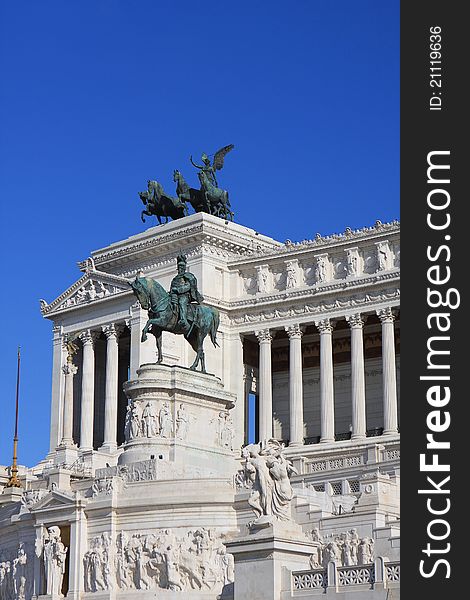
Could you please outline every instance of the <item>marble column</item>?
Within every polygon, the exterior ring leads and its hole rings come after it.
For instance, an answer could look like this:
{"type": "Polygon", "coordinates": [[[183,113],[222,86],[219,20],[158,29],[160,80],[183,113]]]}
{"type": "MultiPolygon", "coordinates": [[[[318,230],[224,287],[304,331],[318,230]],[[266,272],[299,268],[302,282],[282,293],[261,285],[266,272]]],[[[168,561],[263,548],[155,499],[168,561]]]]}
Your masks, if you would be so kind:
{"type": "Polygon", "coordinates": [[[118,338],[122,330],[121,326],[114,324],[101,327],[107,339],[106,354],[105,396],[105,411],[104,434],[104,440],[101,449],[110,452],[117,450],[117,424],[118,402],[118,338]]]}
{"type": "Polygon", "coordinates": [[[321,430],[320,443],[329,443],[335,441],[334,399],[333,359],[332,342],[332,335],[333,327],[329,319],[325,319],[314,323],[320,332],[320,398],[321,420],[321,430]]]}
{"type": "Polygon", "coordinates": [[[303,334],[300,325],[296,324],[291,326],[286,326],[285,329],[289,338],[289,402],[290,424],[290,437],[289,446],[299,446],[304,444],[304,429],[303,406],[303,380],[301,339],[303,334]]]}
{"type": "Polygon", "coordinates": [[[53,328],[53,354],[52,377],[51,411],[50,420],[50,441],[49,454],[53,453],[62,440],[63,434],[62,430],[63,418],[63,406],[65,378],[62,370],[66,356],[62,326],[56,324],[53,328]]]}
{"type": "Polygon", "coordinates": [[[225,385],[229,385],[231,390],[236,393],[237,397],[235,408],[231,412],[235,430],[234,447],[240,448],[244,443],[245,438],[244,434],[246,413],[246,405],[244,375],[243,350],[243,337],[239,334],[230,334],[225,331],[221,344],[223,348],[223,380],[225,385]]]}
{"type": "Polygon", "coordinates": [[[245,412],[244,433],[244,437],[243,446],[249,443],[250,416],[249,411],[249,397],[253,392],[254,372],[253,368],[248,365],[244,365],[244,373],[243,377],[244,381],[244,396],[245,412]]]}
{"type": "Polygon", "coordinates": [[[148,319],[148,313],[142,309],[139,302],[135,302],[130,308],[130,315],[126,322],[127,327],[129,328],[131,337],[130,342],[130,380],[137,379],[137,370],[142,364],[156,362],[156,347],[154,335],[148,335],[146,342],[141,342],[142,331],[148,319]]]}
{"type": "Polygon", "coordinates": [[[259,441],[271,438],[273,434],[272,401],[272,377],[271,348],[272,336],[268,328],[264,330],[256,331],[255,334],[259,342],[259,441]]]}
{"type": "Polygon", "coordinates": [[[73,439],[73,376],[77,373],[78,369],[72,362],[71,360],[67,360],[67,364],[62,367],[62,371],[65,376],[65,388],[63,410],[62,441],[61,439],[60,447],[65,448],[75,447],[73,439]]]}
{"type": "Polygon", "coordinates": [[[85,591],[84,588],[84,564],[83,559],[88,547],[87,538],[87,520],[85,512],[85,500],[81,498],[77,499],[73,516],[70,520],[70,545],[68,551],[69,559],[68,591],[66,596],[67,600],[81,600],[85,591]]]}
{"type": "Polygon", "coordinates": [[[94,342],[97,335],[89,330],[86,330],[79,335],[83,345],[82,372],[81,405],[80,445],[80,450],[93,450],[94,394],[94,370],[95,365],[94,348],[94,342]]]}
{"type": "Polygon", "coordinates": [[[398,433],[397,393],[396,386],[395,340],[394,339],[394,322],[395,318],[390,307],[376,311],[382,325],[382,357],[383,385],[384,435],[392,435],[398,433]]]}
{"type": "Polygon", "coordinates": [[[366,438],[366,410],[365,387],[365,376],[364,353],[363,330],[364,322],[359,313],[345,317],[351,329],[351,388],[352,410],[352,440],[360,440],[366,438]]]}

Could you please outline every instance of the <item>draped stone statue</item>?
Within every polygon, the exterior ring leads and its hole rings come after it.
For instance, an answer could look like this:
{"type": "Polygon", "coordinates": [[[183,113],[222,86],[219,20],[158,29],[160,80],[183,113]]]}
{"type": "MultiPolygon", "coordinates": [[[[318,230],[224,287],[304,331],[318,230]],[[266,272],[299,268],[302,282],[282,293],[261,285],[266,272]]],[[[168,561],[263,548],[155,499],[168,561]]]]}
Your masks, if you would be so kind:
{"type": "Polygon", "coordinates": [[[15,600],[26,600],[27,567],[27,557],[23,543],[20,543],[17,556],[13,561],[13,577],[15,596],[15,600]]]}
{"type": "Polygon", "coordinates": [[[142,413],[142,424],[143,436],[149,438],[158,435],[158,428],[156,415],[154,413],[152,403],[148,402],[145,407],[142,413]]]}
{"type": "Polygon", "coordinates": [[[179,408],[177,412],[176,421],[176,436],[180,439],[185,440],[187,435],[189,426],[189,416],[187,412],[183,403],[181,403],[179,408]]]}
{"type": "Polygon", "coordinates": [[[160,429],[160,433],[162,437],[169,437],[172,435],[173,427],[172,419],[169,402],[164,402],[161,408],[159,413],[160,429]]]}
{"type": "Polygon", "coordinates": [[[248,501],[258,518],[250,525],[260,527],[271,525],[274,520],[285,521],[290,520],[289,510],[293,494],[290,478],[292,474],[297,473],[291,462],[286,459],[283,452],[284,445],[273,439],[246,446],[242,451],[245,458],[245,476],[252,484],[252,492],[248,501]]]}
{"type": "Polygon", "coordinates": [[[43,550],[46,584],[46,593],[52,596],[53,600],[63,597],[61,592],[62,588],[63,577],[65,572],[65,562],[67,549],[61,540],[60,528],[56,526],[52,526],[47,529],[48,534],[44,541],[44,546],[43,550]]]}

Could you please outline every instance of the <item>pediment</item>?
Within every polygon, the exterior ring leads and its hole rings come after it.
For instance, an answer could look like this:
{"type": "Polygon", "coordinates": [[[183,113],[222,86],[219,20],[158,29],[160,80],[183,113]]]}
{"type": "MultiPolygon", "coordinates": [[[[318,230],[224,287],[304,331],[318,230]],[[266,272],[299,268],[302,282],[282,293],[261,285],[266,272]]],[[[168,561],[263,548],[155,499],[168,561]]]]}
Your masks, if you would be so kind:
{"type": "Polygon", "coordinates": [[[87,269],[83,276],[65,291],[57,298],[49,304],[45,301],[41,299],[41,312],[43,316],[49,316],[50,314],[72,309],[96,302],[104,300],[117,295],[131,292],[127,279],[123,277],[107,273],[93,269],[87,269]]]}
{"type": "Polygon", "coordinates": [[[30,508],[31,512],[47,510],[65,507],[70,507],[70,505],[75,503],[75,495],[64,492],[65,491],[52,490],[49,494],[42,498],[30,508]]]}

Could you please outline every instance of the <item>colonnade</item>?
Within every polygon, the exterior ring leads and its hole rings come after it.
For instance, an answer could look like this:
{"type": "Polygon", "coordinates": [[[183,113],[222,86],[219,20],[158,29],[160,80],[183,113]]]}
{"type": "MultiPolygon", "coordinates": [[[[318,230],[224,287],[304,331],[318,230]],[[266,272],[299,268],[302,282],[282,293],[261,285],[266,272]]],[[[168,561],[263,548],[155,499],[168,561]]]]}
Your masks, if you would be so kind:
{"type": "MultiPolygon", "coordinates": [[[[367,434],[366,421],[365,372],[363,329],[364,325],[364,315],[358,313],[345,316],[351,332],[351,394],[352,422],[351,440],[365,439],[367,434]]],[[[395,318],[391,307],[375,311],[381,322],[382,338],[383,432],[384,436],[398,433],[395,342],[394,323],[395,318]]],[[[333,346],[332,342],[334,322],[329,319],[314,321],[320,338],[320,443],[335,442],[334,370],[333,365],[333,346]]],[[[290,446],[298,446],[304,443],[303,389],[302,358],[302,342],[303,328],[300,323],[284,327],[289,339],[290,366],[289,371],[289,398],[290,446]]],[[[258,377],[259,411],[259,439],[267,439],[273,436],[272,379],[271,349],[274,331],[269,329],[254,331],[259,343],[259,372],[258,377]]]]}
{"type": "MultiPolygon", "coordinates": [[[[81,399],[79,449],[83,451],[93,451],[95,383],[95,343],[102,331],[106,337],[106,361],[105,384],[104,417],[104,438],[101,450],[112,452],[117,449],[118,386],[119,360],[119,350],[118,339],[124,328],[124,324],[118,323],[112,323],[101,327],[101,330],[83,330],[78,336],[82,343],[81,382],[81,399]]],[[[62,369],[65,376],[64,393],[62,412],[62,434],[60,446],[64,448],[73,446],[73,377],[77,372],[77,367],[69,361],[62,369]]]]}
{"type": "MultiPolygon", "coordinates": [[[[81,401],[79,447],[83,451],[91,451],[93,447],[95,384],[95,345],[97,337],[103,332],[106,337],[106,362],[104,408],[104,437],[101,450],[112,452],[117,449],[119,337],[124,329],[124,323],[112,323],[101,327],[99,331],[86,329],[79,334],[83,349],[81,365],[81,401]]],[[[364,341],[363,331],[365,320],[365,314],[355,313],[344,317],[350,327],[351,341],[351,440],[365,440],[367,433],[366,412],[364,341]]],[[[320,337],[320,443],[330,443],[335,441],[335,416],[333,342],[334,321],[327,318],[314,322],[320,337]]],[[[289,339],[289,418],[290,425],[289,442],[292,447],[304,444],[304,429],[302,339],[305,328],[304,324],[296,323],[284,327],[289,339]]],[[[383,435],[397,434],[398,423],[394,328],[394,314],[389,307],[375,312],[381,321],[382,337],[383,435]]],[[[273,437],[272,341],[276,331],[266,328],[254,332],[259,342],[259,371],[258,375],[259,413],[259,440],[273,437]]],[[[63,401],[58,417],[62,421],[60,429],[62,435],[57,435],[61,447],[73,447],[73,378],[78,369],[68,361],[62,368],[65,383],[62,387],[63,401]]],[[[139,363],[138,351],[134,348],[133,331],[141,328],[137,320],[135,326],[131,323],[131,363],[139,363]]],[[[229,388],[238,383],[230,381],[229,388]]],[[[136,341],[138,349],[140,340],[136,341]]]]}

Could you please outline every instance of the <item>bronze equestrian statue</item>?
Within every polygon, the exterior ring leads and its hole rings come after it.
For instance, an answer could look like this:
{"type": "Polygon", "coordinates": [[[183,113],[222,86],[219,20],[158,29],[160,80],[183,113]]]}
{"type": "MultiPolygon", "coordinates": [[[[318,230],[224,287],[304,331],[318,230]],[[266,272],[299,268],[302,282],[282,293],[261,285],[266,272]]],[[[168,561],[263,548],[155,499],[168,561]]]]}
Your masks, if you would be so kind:
{"type": "Polygon", "coordinates": [[[197,288],[197,280],[194,275],[186,271],[186,258],[183,254],[177,257],[178,273],[172,280],[169,293],[156,281],[149,278],[136,276],[135,281],[130,284],[143,309],[148,311],[148,320],[142,332],[141,342],[146,341],[148,332],[153,334],[156,340],[157,350],[157,363],[161,363],[163,359],[162,352],[162,331],[167,331],[179,335],[183,335],[196,353],[196,357],[190,369],[195,370],[200,363],[202,373],[206,373],[203,343],[205,338],[208,334],[214,346],[218,346],[216,336],[219,323],[219,313],[217,309],[202,304],[203,298],[197,288]]]}

